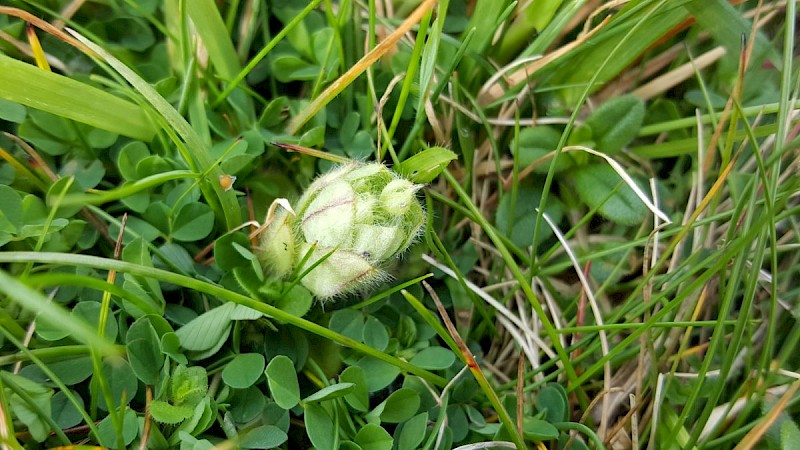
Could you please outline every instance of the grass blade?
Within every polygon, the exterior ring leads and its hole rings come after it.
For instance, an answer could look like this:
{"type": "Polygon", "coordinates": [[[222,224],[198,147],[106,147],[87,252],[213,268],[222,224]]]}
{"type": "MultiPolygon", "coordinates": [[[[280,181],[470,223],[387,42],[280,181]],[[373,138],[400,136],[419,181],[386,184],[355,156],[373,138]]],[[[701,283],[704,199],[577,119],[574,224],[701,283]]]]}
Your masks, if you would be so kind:
{"type": "Polygon", "coordinates": [[[218,182],[223,173],[212,157],[209,148],[197,134],[188,122],[149,84],[123,63],[100,47],[73,30],[69,30],[76,38],[106,61],[138,91],[182,138],[188,148],[182,152],[187,164],[195,167],[196,172],[206,174],[204,182],[200,182],[200,187],[211,207],[216,211],[218,219],[227,225],[228,230],[234,228],[241,223],[241,214],[234,192],[225,190],[218,182]]]}
{"type": "Polygon", "coordinates": [[[393,32],[363,57],[350,69],[333,82],[317,97],[297,115],[292,118],[287,128],[287,133],[293,135],[297,133],[301,127],[368,68],[391,49],[397,42],[433,8],[437,0],[424,0],[416,10],[393,32]]]}
{"type": "MultiPolygon", "coordinates": [[[[194,278],[173,273],[168,271],[110,259],[83,255],[42,252],[0,252],[0,262],[29,262],[81,266],[104,270],[114,270],[120,273],[127,273],[177,285],[215,296],[227,301],[246,306],[276,319],[290,324],[396,366],[401,369],[417,375],[434,384],[441,386],[447,385],[447,380],[435,374],[349,338],[311,321],[304,319],[252,298],[194,278]]],[[[26,291],[42,297],[15,280],[12,286],[3,281],[14,279],[0,271],[0,292],[4,292],[9,286],[24,287],[26,291]]],[[[48,317],[60,317],[61,307],[51,306],[58,309],[48,310],[48,317]]],[[[95,344],[98,340],[92,329],[83,330],[91,335],[88,339],[95,344]]],[[[110,352],[114,351],[114,347],[107,343],[105,348],[110,352]]]]}
{"type": "Polygon", "coordinates": [[[140,106],[87,84],[47,71],[0,54],[0,98],[12,101],[51,113],[118,134],[149,142],[156,134],[156,128],[140,106]]]}
{"type": "Polygon", "coordinates": [[[98,336],[96,331],[85,323],[77,320],[62,306],[49,300],[40,293],[32,289],[4,271],[0,270],[0,292],[4,294],[15,303],[39,317],[52,323],[57,323],[69,330],[72,337],[90,346],[100,354],[109,356],[120,354],[113,344],[98,336]]]}

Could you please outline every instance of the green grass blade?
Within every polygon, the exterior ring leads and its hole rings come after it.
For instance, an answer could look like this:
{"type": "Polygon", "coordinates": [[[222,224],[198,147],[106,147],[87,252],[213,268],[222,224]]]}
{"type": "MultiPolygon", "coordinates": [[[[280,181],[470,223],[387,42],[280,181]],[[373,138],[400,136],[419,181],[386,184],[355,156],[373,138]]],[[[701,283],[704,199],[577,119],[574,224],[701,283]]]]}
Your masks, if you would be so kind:
{"type": "Polygon", "coordinates": [[[88,345],[103,355],[114,355],[118,354],[116,347],[111,343],[97,336],[96,330],[71,316],[67,310],[61,305],[48,300],[45,296],[24,284],[4,271],[0,269],[0,293],[4,294],[15,303],[41,318],[53,323],[57,323],[69,330],[72,337],[88,345]]]}
{"type": "MultiPolygon", "coordinates": [[[[92,419],[83,407],[81,402],[77,399],[73,393],[53,371],[33,352],[6,330],[0,327],[0,331],[6,339],[13,343],[28,360],[36,364],[63,393],[78,412],[95,438],[99,440],[99,433],[92,419]]],[[[57,350],[64,349],[64,346],[59,346],[57,350]]]]}
{"type": "MultiPolygon", "coordinates": [[[[221,299],[248,307],[274,318],[323,337],[393,365],[401,369],[419,376],[427,381],[439,386],[447,385],[447,380],[433,373],[347,337],[332,331],[320,325],[249,297],[197,279],[150,267],[146,267],[116,260],[84,255],[43,252],[0,252],[0,262],[29,262],[79,266],[105,270],[114,270],[120,273],[127,273],[177,285],[218,297],[221,299]]],[[[14,280],[0,271],[0,293],[10,285],[4,283],[4,279],[14,280]]],[[[89,329],[93,341],[99,339],[89,329]]],[[[15,280],[13,286],[25,286],[15,280]]],[[[107,344],[109,349],[115,348],[107,344]]]]}
{"type": "MultiPolygon", "coordinates": [[[[463,37],[474,30],[475,38],[470,41],[468,45],[467,52],[474,55],[484,55],[491,44],[496,32],[517,2],[506,0],[499,1],[493,0],[483,0],[475,3],[475,8],[465,29],[463,37]]],[[[462,69],[466,74],[471,74],[477,65],[473,59],[465,59],[462,64],[462,69]]]]}
{"type": "Polygon", "coordinates": [[[317,7],[321,0],[312,0],[301,12],[294,17],[291,21],[258,52],[239,73],[232,77],[230,82],[223,92],[219,94],[214,102],[215,106],[220,104],[268,54],[292,29],[302,22],[302,21],[313,9],[317,7]]]}
{"type": "Polygon", "coordinates": [[[363,57],[350,69],[335,80],[317,97],[299,113],[291,119],[287,127],[287,133],[294,136],[306,122],[310,119],[382,56],[388,52],[399,40],[431,10],[436,1],[431,0],[424,0],[416,10],[393,32],[363,57]]]}
{"type": "Polygon", "coordinates": [[[184,170],[174,170],[153,175],[128,183],[122,185],[117,188],[106,191],[99,191],[93,190],[93,193],[81,194],[72,194],[65,196],[63,201],[59,205],[63,207],[78,205],[98,205],[109,202],[122,199],[161,185],[167,182],[176,180],[197,178],[196,172],[184,170]]]}
{"type": "MultiPolygon", "coordinates": [[[[416,75],[420,65],[422,52],[426,38],[431,17],[432,11],[429,11],[422,19],[419,24],[419,29],[414,47],[412,51],[410,62],[405,74],[402,87],[399,96],[386,137],[384,141],[384,147],[391,142],[400,120],[413,84],[416,79],[416,75]]],[[[392,147],[389,145],[389,149],[394,163],[398,165],[399,161],[392,147]]],[[[386,154],[382,151],[379,151],[379,160],[386,154]]]]}
{"type": "Polygon", "coordinates": [[[539,317],[543,327],[564,367],[571,386],[574,389],[579,387],[577,375],[574,368],[571,364],[569,356],[561,345],[555,328],[545,312],[537,297],[533,292],[525,277],[513,257],[495,231],[456,180],[449,172],[445,170],[444,175],[450,185],[472,213],[477,222],[492,241],[510,270],[519,283],[521,289],[539,317]]]}
{"type": "Polygon", "coordinates": [[[140,106],[90,85],[36,67],[0,54],[0,98],[12,101],[125,136],[145,141],[151,141],[156,133],[156,127],[140,106]]]}
{"type": "Polygon", "coordinates": [[[192,0],[187,3],[186,12],[191,19],[206,48],[209,57],[221,77],[226,80],[233,79],[240,70],[240,65],[235,48],[230,38],[230,34],[227,29],[214,0],[192,0]]]}
{"type": "MultiPolygon", "coordinates": [[[[709,32],[716,41],[727,49],[729,55],[738,55],[741,49],[742,36],[747,36],[751,33],[752,25],[727,0],[694,0],[683,5],[703,29],[709,32]]],[[[781,65],[778,55],[762,32],[757,32],[756,41],[750,64],[756,66],[760,65],[768,56],[777,66],[781,65]]]]}
{"type": "Polygon", "coordinates": [[[30,275],[27,279],[28,284],[36,288],[64,286],[74,286],[92,289],[101,292],[108,292],[113,295],[127,301],[147,314],[161,314],[160,310],[145,302],[135,295],[119,286],[107,282],[100,279],[89,276],[54,272],[44,273],[30,275]]]}
{"type": "Polygon", "coordinates": [[[227,191],[220,186],[219,179],[223,174],[222,170],[215,162],[210,153],[210,148],[197,134],[188,122],[149,84],[124,64],[100,47],[84,37],[77,33],[73,32],[74,36],[100,56],[131,84],[155,109],[180,136],[184,141],[187,148],[182,154],[190,166],[196,166],[195,170],[199,173],[206,173],[205,180],[199,184],[210,206],[215,210],[218,220],[226,224],[229,230],[241,224],[241,214],[234,190],[227,191]]]}
{"type": "Polygon", "coordinates": [[[13,393],[17,395],[26,403],[27,407],[49,426],[60,440],[62,444],[67,445],[71,443],[69,439],[60,427],[55,422],[51,415],[43,409],[43,405],[39,404],[23,389],[16,385],[11,374],[4,372],[0,372],[0,379],[2,379],[2,385],[10,389],[13,393]]]}
{"type": "Polygon", "coordinates": [[[624,11],[619,13],[602,29],[583,46],[543,70],[547,80],[540,88],[569,86],[562,91],[567,104],[575,105],[584,90],[594,91],[621,72],[655,42],[688,17],[688,12],[683,8],[670,6],[670,2],[658,1],[639,2],[624,11]]]}

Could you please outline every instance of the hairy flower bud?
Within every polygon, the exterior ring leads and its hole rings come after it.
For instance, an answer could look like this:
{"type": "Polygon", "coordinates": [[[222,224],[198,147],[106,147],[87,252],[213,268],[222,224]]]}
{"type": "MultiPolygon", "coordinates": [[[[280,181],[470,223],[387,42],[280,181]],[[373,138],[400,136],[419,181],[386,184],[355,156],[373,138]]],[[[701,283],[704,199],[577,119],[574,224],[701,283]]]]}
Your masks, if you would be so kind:
{"type": "Polygon", "coordinates": [[[339,167],[317,178],[308,188],[296,204],[294,215],[281,207],[260,237],[259,255],[266,268],[275,276],[286,277],[291,274],[304,275],[300,282],[318,298],[325,299],[360,290],[390,278],[384,270],[388,263],[403,252],[418,238],[425,220],[424,210],[415,195],[421,187],[395,174],[382,164],[353,162],[339,167]]]}

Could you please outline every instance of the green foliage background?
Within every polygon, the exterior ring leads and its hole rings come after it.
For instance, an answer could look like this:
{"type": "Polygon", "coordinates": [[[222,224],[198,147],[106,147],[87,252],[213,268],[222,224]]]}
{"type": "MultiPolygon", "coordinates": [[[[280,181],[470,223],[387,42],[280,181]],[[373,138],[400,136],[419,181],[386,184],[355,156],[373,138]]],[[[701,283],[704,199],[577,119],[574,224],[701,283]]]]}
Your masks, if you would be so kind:
{"type": "Polygon", "coordinates": [[[514,448],[732,448],[792,448],[797,437],[798,237],[796,2],[715,0],[370,1],[165,0],[88,2],[11,0],[0,6],[0,401],[0,444],[8,448],[96,445],[111,448],[185,448],[450,449],[483,443],[514,448]],[[425,187],[426,233],[394,266],[392,281],[371,291],[321,304],[302,286],[297,273],[280,280],[262,267],[251,235],[275,199],[297,200],[316,175],[347,159],[380,161],[425,187]]]}

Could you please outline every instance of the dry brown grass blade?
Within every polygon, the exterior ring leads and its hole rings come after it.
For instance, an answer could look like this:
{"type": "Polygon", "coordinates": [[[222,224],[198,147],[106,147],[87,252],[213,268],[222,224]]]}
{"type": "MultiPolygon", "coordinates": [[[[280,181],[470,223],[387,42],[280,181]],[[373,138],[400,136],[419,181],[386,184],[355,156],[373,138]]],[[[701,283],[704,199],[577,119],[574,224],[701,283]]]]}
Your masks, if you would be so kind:
{"type": "Polygon", "coordinates": [[[17,158],[5,150],[4,148],[0,147],[0,158],[15,169],[19,175],[24,177],[31,181],[40,191],[46,193],[50,186],[36,173],[17,159],[17,158]]]}
{"type": "Polygon", "coordinates": [[[517,384],[516,388],[517,398],[516,410],[517,416],[517,426],[519,434],[523,434],[524,430],[523,418],[524,398],[524,370],[525,362],[524,357],[520,356],[517,361],[517,384]]]}
{"type": "Polygon", "coordinates": [[[26,152],[31,159],[35,164],[36,167],[49,178],[51,182],[56,182],[59,178],[34,148],[25,141],[17,136],[7,132],[2,134],[15,143],[26,152]]]}
{"type": "MultiPolygon", "coordinates": [[[[53,183],[61,179],[49,166],[37,151],[25,141],[17,136],[10,133],[5,132],[2,134],[14,142],[27,153],[37,168],[53,183]]],[[[108,242],[113,243],[113,239],[109,236],[107,225],[88,209],[84,208],[80,212],[94,228],[98,230],[101,234],[108,242]]]]}
{"type": "Polygon", "coordinates": [[[793,383],[787,391],[773,407],[760,423],[750,430],[735,448],[735,450],[745,450],[752,449],[762,438],[779,417],[780,413],[784,411],[793,397],[800,387],[800,380],[793,383]]]}
{"type": "Polygon", "coordinates": [[[294,144],[275,142],[271,142],[270,144],[287,151],[300,153],[322,159],[325,159],[338,164],[345,164],[352,161],[348,158],[322,151],[294,144]]]}
{"type": "MultiPolygon", "coordinates": [[[[632,64],[630,70],[622,73],[619,77],[593,96],[593,100],[599,104],[615,96],[624,94],[635,89],[634,94],[644,99],[650,99],[662,94],[673,87],[685,81],[695,75],[691,61],[666,72],[662,71],[686,50],[685,43],[680,43],[647,60],[641,67],[637,64],[632,64]],[[651,80],[637,87],[635,86],[644,80],[651,80]],[[650,78],[661,73],[657,78],[650,78]]],[[[761,4],[752,11],[745,12],[743,17],[754,17],[752,36],[757,30],[762,28],[778,15],[779,1],[774,4],[763,8],[761,4]],[[760,13],[763,9],[763,18],[760,13]]],[[[709,50],[694,60],[694,64],[698,70],[706,67],[718,61],[725,52],[720,46],[709,50]]],[[[657,48],[694,23],[694,19],[689,19],[671,30],[649,48],[648,52],[657,48]]],[[[702,32],[697,36],[698,42],[707,41],[711,36],[706,32],[702,32]]],[[[731,0],[730,4],[740,4],[743,0],[731,0]]]]}
{"type": "Polygon", "coordinates": [[[542,57],[531,62],[523,67],[518,69],[512,74],[507,77],[502,77],[504,70],[498,71],[497,75],[489,79],[479,92],[478,97],[478,103],[482,105],[486,105],[491,103],[500,97],[508,90],[512,89],[519,84],[524,83],[535,73],[541,69],[579,46],[589,39],[607,24],[612,18],[609,16],[588,33],[550,53],[542,57]]]}
{"type": "Polygon", "coordinates": [[[337,95],[380,58],[394,48],[395,44],[421,20],[436,4],[437,0],[424,0],[403,22],[396,30],[363,57],[351,68],[334,81],[317,97],[297,115],[292,118],[287,127],[287,133],[294,136],[304,124],[337,95]]]}
{"type": "MultiPolygon", "coordinates": [[[[30,45],[17,39],[4,31],[0,30],[0,39],[1,39],[7,42],[15,48],[22,54],[30,58],[34,58],[34,52],[30,45]]],[[[47,55],[48,63],[53,67],[62,72],[68,72],[66,64],[59,59],[51,55],[47,55]]]]}
{"type": "Polygon", "coordinates": [[[0,6],[0,14],[16,17],[26,21],[59,39],[77,48],[87,55],[96,56],[95,53],[86,46],[65,32],[50,23],[39,18],[26,11],[14,7],[0,6]]]}
{"type": "Polygon", "coordinates": [[[480,368],[477,363],[473,354],[461,337],[436,293],[426,281],[421,282],[433,300],[448,332],[456,343],[466,364],[472,372],[476,371],[480,372],[480,368]]]}
{"type": "Polygon", "coordinates": [[[68,4],[63,7],[60,14],[61,18],[53,21],[53,25],[59,29],[63,29],[65,25],[65,20],[71,19],[84,4],[87,0],[73,0],[68,4]]]}
{"type": "Polygon", "coordinates": [[[474,355],[459,334],[435,291],[426,281],[422,281],[422,284],[433,300],[449,334],[457,344],[463,360],[477,382],[488,396],[503,424],[518,448],[523,450],[525,447],[521,437],[514,426],[510,421],[510,417],[503,407],[502,403],[496,393],[491,387],[485,375],[475,359],[474,355]]]}
{"type": "Polygon", "coordinates": [[[645,100],[650,99],[681,83],[694,76],[696,72],[708,67],[716,62],[726,54],[725,47],[719,46],[707,52],[693,60],[682,65],[673,70],[669,71],[645,84],[633,91],[633,94],[645,100]]]}
{"type": "Polygon", "coordinates": [[[153,395],[152,386],[148,385],[147,384],[145,392],[145,414],[140,443],[139,450],[146,450],[149,439],[151,433],[152,423],[150,408],[150,406],[153,400],[153,395]]]}

